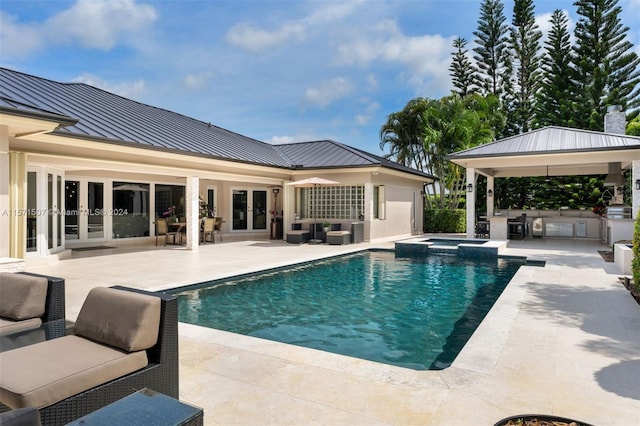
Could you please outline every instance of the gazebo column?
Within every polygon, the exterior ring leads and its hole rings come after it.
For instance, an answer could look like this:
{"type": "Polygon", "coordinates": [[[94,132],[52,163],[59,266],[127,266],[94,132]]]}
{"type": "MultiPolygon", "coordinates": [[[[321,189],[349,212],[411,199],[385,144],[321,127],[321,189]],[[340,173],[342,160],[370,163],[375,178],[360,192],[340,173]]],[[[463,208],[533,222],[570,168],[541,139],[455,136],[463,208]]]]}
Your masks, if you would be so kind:
{"type": "Polygon", "coordinates": [[[494,184],[494,176],[487,176],[487,190],[486,205],[487,219],[493,216],[494,212],[494,197],[495,193],[494,184]]]}
{"type": "Polygon", "coordinates": [[[466,168],[466,175],[467,187],[472,189],[471,190],[467,189],[466,198],[466,234],[467,238],[475,238],[475,223],[476,219],[475,210],[476,189],[475,168],[466,168]]]}
{"type": "Polygon", "coordinates": [[[639,211],[640,207],[640,190],[636,187],[639,185],[635,182],[640,182],[640,160],[634,160],[632,163],[632,177],[631,181],[632,191],[632,216],[635,220],[639,211]]]}

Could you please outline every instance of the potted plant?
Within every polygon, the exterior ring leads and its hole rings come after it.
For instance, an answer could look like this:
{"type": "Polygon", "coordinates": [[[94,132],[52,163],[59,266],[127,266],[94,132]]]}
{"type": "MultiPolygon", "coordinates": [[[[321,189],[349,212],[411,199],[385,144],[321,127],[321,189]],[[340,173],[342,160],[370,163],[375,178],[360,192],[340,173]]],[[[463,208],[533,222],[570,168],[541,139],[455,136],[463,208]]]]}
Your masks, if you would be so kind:
{"type": "Polygon", "coordinates": [[[331,224],[329,222],[325,222],[323,223],[322,224],[323,230],[325,233],[329,231],[331,224]]]}

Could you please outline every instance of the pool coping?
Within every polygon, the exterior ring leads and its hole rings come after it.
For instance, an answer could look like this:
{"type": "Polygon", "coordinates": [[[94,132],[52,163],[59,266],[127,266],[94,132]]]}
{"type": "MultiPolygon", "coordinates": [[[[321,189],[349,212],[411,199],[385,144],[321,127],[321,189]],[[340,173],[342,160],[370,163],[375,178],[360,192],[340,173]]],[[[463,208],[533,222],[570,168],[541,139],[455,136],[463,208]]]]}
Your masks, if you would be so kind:
{"type": "MultiPolygon", "coordinates": [[[[596,251],[609,248],[595,241],[529,240],[511,242],[505,254],[547,261],[545,268],[522,266],[449,369],[435,371],[418,371],[180,323],[180,399],[205,408],[205,424],[365,424],[369,425],[410,424],[435,425],[493,423],[510,415],[533,412],[563,415],[594,424],[628,425],[638,423],[640,410],[640,387],[628,378],[638,376],[640,345],[640,310],[618,279],[619,273],[613,263],[605,263],[596,251]],[[511,317],[503,321],[496,307],[503,307],[511,317]]],[[[47,264],[26,263],[28,271],[65,277],[67,284],[67,318],[74,320],[88,291],[95,286],[124,285],[155,291],[176,287],[207,277],[216,278],[263,270],[267,267],[297,263],[292,260],[321,258],[371,247],[392,247],[394,242],[336,246],[296,246],[280,242],[258,241],[207,245],[195,253],[179,248],[124,252],[97,257],[80,257],[47,264]]]]}

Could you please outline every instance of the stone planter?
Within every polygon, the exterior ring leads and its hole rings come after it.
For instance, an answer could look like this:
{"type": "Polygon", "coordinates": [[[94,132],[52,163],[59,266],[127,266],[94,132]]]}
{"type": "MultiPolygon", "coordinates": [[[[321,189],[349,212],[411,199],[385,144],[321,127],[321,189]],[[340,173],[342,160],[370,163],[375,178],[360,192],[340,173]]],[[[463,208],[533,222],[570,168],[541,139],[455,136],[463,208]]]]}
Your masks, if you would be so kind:
{"type": "Polygon", "coordinates": [[[625,275],[632,275],[631,262],[632,264],[633,256],[632,244],[628,244],[616,243],[614,246],[614,262],[619,272],[625,275]]]}
{"type": "Polygon", "coordinates": [[[572,419],[550,415],[542,415],[528,414],[526,415],[518,415],[505,418],[494,424],[494,426],[533,426],[553,424],[555,426],[591,426],[593,425],[572,419]]]}

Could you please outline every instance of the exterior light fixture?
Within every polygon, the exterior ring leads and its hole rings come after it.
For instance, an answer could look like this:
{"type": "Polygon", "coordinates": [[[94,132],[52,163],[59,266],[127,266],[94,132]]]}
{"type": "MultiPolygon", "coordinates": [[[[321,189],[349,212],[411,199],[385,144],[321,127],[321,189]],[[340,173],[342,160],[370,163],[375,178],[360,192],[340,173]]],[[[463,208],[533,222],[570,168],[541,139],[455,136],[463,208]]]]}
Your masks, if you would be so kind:
{"type": "Polygon", "coordinates": [[[637,179],[635,182],[635,186],[636,190],[640,190],[640,179],[637,179]]]}
{"type": "Polygon", "coordinates": [[[272,188],[272,190],[273,194],[277,196],[277,195],[280,191],[280,189],[278,188],[272,188]]]}
{"type": "Polygon", "coordinates": [[[473,193],[473,184],[471,183],[470,182],[467,186],[467,191],[471,193],[472,191],[473,193]]]}
{"type": "Polygon", "coordinates": [[[493,192],[490,188],[487,192],[487,197],[491,197],[493,196],[493,192]]]}

